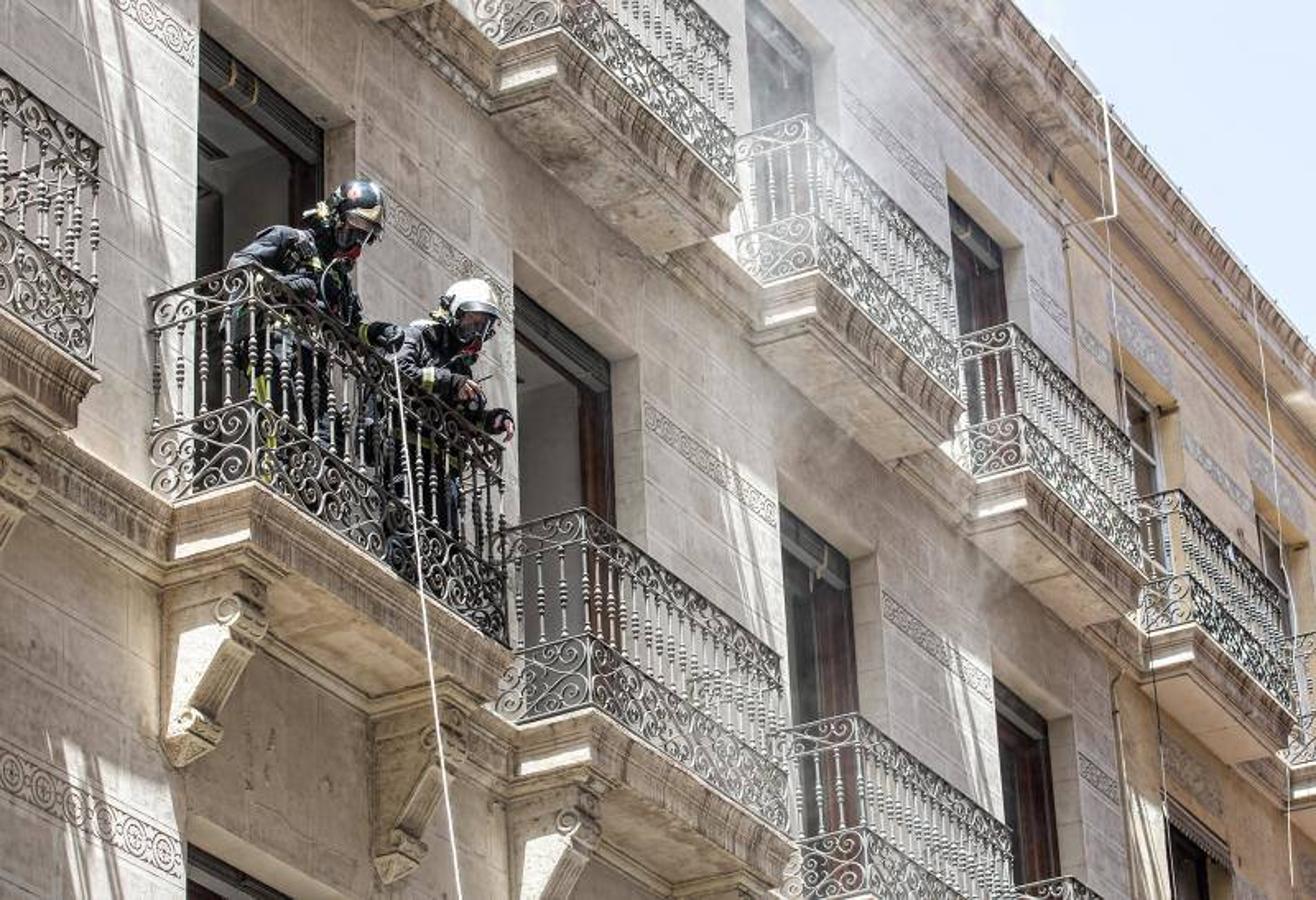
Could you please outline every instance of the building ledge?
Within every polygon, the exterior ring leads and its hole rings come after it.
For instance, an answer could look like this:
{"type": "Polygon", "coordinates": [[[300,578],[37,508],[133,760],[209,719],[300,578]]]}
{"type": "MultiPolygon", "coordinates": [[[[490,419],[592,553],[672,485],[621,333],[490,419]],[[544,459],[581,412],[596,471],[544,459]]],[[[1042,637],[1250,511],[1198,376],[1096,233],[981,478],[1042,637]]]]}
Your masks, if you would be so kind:
{"type": "MultiPolygon", "coordinates": [[[[266,582],[265,612],[271,634],[306,658],[333,673],[368,696],[388,694],[421,684],[427,679],[417,591],[382,564],[260,484],[245,483],[211,492],[175,505],[169,552],[171,565],[167,580],[172,586],[204,578],[237,565],[257,571],[266,582]]],[[[436,667],[442,677],[452,678],[481,700],[496,697],[500,677],[513,662],[509,649],[483,634],[455,610],[431,600],[430,621],[436,667]]]]}
{"type": "Polygon", "coordinates": [[[1143,578],[1137,566],[1091,526],[1087,520],[1050,488],[1031,468],[1011,471],[979,480],[965,527],[972,541],[1012,577],[1071,626],[1078,629],[1127,616],[1136,609],[1143,578]]]}
{"type": "Polygon", "coordinates": [[[6,309],[0,307],[0,406],[18,406],[26,418],[35,419],[41,430],[70,430],[77,425],[78,407],[92,386],[100,381],[100,376],[92,369],[27,325],[6,309]]]}
{"type": "MultiPolygon", "coordinates": [[[[880,460],[890,461],[932,450],[949,438],[964,405],[896,340],[819,269],[761,288],[761,312],[751,340],[760,355],[880,460]]],[[[944,341],[953,372],[954,344],[944,341]]]]}
{"type": "Polygon", "coordinates": [[[581,785],[598,796],[597,818],[603,841],[620,857],[631,861],[670,892],[680,893],[681,885],[735,875],[762,891],[778,886],[793,846],[789,837],[691,774],[690,770],[651,747],[600,712],[588,708],[523,725],[508,725],[515,748],[514,774],[508,789],[508,806],[566,785],[581,785]]]}
{"type": "Polygon", "coordinates": [[[1158,701],[1161,707],[1226,763],[1231,764],[1270,756],[1286,748],[1296,720],[1290,711],[1264,687],[1244,671],[1231,655],[1196,623],[1189,623],[1154,631],[1148,636],[1146,665],[1138,677],[1144,692],[1158,701]]]}

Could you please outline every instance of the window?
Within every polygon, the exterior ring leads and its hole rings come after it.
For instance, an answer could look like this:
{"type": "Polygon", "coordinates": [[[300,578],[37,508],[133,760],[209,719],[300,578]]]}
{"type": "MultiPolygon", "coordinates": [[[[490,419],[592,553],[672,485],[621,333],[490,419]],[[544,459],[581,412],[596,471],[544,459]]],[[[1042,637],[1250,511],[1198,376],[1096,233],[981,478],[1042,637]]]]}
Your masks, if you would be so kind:
{"type": "Polygon", "coordinates": [[[190,900],[291,900],[288,896],[258,881],[225,862],[189,844],[187,851],[187,876],[186,897],[190,900]]]}
{"type": "MultiPolygon", "coordinates": [[[[1156,407],[1120,373],[1116,373],[1116,388],[1120,398],[1124,429],[1130,440],[1133,455],[1135,494],[1140,497],[1145,497],[1162,490],[1158,434],[1158,413],[1156,407]]],[[[1147,550],[1147,561],[1154,574],[1166,574],[1170,566],[1170,549],[1164,520],[1153,517],[1144,517],[1143,528],[1144,546],[1147,550]]]]}
{"type": "Polygon", "coordinates": [[[198,185],[196,263],[198,275],[222,269],[231,253],[247,244],[259,230],[272,224],[297,224],[302,213],[322,198],[323,131],[211,38],[202,33],[198,131],[198,185]]]}
{"type": "Polygon", "coordinates": [[[1282,614],[1280,616],[1282,627],[1286,635],[1291,635],[1293,625],[1287,608],[1289,604],[1289,584],[1287,573],[1289,569],[1287,549],[1281,542],[1277,532],[1259,514],[1256,519],[1261,568],[1264,574],[1277,590],[1283,602],[1282,614]]]}
{"type": "Polygon", "coordinates": [[[746,7],[747,41],[752,127],[759,128],[802,114],[812,114],[814,110],[812,64],[808,49],[769,12],[760,0],[748,0],[746,7]]]}
{"type": "Polygon", "coordinates": [[[517,288],[515,299],[516,309],[518,446],[518,478],[522,521],[543,517],[583,506],[609,523],[614,522],[614,508],[610,368],[608,361],[517,288]]]}
{"type": "Polygon", "coordinates": [[[1004,278],[1003,254],[1000,246],[952,199],[949,203],[951,224],[955,292],[961,333],[968,333],[1006,322],[1008,318],[1004,278]]]}
{"type": "Polygon", "coordinates": [[[1208,860],[1204,851],[1186,837],[1178,828],[1171,826],[1170,830],[1171,836],[1170,853],[1174,895],[1174,900],[1210,900],[1208,868],[1208,860]]]}
{"type": "Polygon", "coordinates": [[[786,601],[792,720],[798,724],[857,710],[858,699],[848,560],[784,507],[780,517],[786,601]]]}
{"type": "Polygon", "coordinates": [[[1026,884],[1059,875],[1059,865],[1049,762],[1049,747],[1046,720],[998,680],[995,684],[998,742],[1000,757],[1005,820],[1012,832],[1015,884],[1026,884]]]}

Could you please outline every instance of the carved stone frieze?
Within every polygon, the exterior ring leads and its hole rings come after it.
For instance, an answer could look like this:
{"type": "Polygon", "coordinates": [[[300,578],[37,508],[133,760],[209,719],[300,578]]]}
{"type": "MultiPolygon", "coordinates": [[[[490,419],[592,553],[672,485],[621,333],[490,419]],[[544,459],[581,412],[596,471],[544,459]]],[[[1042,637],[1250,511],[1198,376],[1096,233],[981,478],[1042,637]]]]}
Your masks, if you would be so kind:
{"type": "Polygon", "coordinates": [[[218,716],[268,628],[264,613],[265,584],[245,571],[229,571],[167,590],[163,603],[163,625],[165,664],[161,669],[164,722],[160,745],[173,766],[182,768],[214,749],[224,735],[218,716]]]}
{"type": "Polygon", "coordinates": [[[37,436],[14,421],[0,421],[0,549],[4,546],[17,523],[23,516],[40,486],[38,463],[39,442],[37,436]]]}
{"type": "Polygon", "coordinates": [[[165,6],[155,0],[112,0],[113,5],[184,62],[189,64],[195,62],[197,39],[197,30],[170,13],[165,6]]]}
{"type": "Polygon", "coordinates": [[[883,592],[883,617],[982,698],[990,702],[993,698],[992,677],[986,670],[971,660],[949,640],[932,629],[916,614],[887,593],[883,592]]]}

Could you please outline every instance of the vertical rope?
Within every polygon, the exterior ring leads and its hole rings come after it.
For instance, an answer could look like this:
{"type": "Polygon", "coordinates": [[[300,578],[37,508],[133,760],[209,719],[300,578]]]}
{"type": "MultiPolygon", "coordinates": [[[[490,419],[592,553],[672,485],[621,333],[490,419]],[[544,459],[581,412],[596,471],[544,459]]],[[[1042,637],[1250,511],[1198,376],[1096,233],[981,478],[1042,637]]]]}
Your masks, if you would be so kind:
{"type": "MultiPolygon", "coordinates": [[[[1263,340],[1261,334],[1257,293],[1247,270],[1248,289],[1258,353],[1268,436],[1268,444],[1272,481],[1272,494],[1276,508],[1276,538],[1279,545],[1280,568],[1288,601],[1288,615],[1291,634],[1288,640],[1291,664],[1294,676],[1293,683],[1296,692],[1298,684],[1297,673],[1295,599],[1290,578],[1285,550],[1275,434],[1263,340]]],[[[1292,829],[1292,768],[1285,762],[1286,784],[1285,811],[1288,866],[1291,892],[1296,896],[1296,886],[1292,829]]],[[[1295,697],[1301,710],[1302,698],[1295,697]]]]}
{"type": "Polygon", "coordinates": [[[443,790],[443,797],[457,900],[464,900],[450,794],[450,786],[438,699],[428,612],[428,599],[425,593],[420,546],[419,523],[407,436],[406,417],[403,404],[402,385],[398,360],[394,354],[393,363],[404,466],[407,475],[405,481],[412,528],[412,534],[417,590],[419,598],[426,659],[429,691],[443,790]]]}

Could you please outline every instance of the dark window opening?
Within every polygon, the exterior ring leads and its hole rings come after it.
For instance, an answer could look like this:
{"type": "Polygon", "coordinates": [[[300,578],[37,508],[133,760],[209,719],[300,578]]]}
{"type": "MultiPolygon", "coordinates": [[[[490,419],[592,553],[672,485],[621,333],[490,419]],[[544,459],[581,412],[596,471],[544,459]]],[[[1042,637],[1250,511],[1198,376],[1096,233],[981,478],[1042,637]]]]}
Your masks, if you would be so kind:
{"type": "MultiPolygon", "coordinates": [[[[1161,490],[1162,484],[1159,442],[1159,416],[1157,408],[1121,374],[1116,374],[1116,386],[1122,406],[1124,429],[1130,440],[1133,453],[1135,492],[1138,497],[1147,497],[1161,490]]],[[[1163,520],[1155,517],[1145,517],[1142,527],[1144,544],[1148,553],[1146,561],[1150,568],[1149,575],[1163,575],[1169,572],[1171,560],[1168,534],[1163,520]]]]}
{"type": "Polygon", "coordinates": [[[295,224],[322,196],[323,131],[210,37],[202,33],[198,131],[198,186],[196,264],[198,275],[220,270],[234,251],[246,245],[258,231],[272,224],[295,224]]]}
{"type": "Polygon", "coordinates": [[[1177,828],[1172,825],[1170,829],[1171,838],[1170,849],[1171,866],[1174,883],[1174,900],[1210,900],[1209,879],[1209,868],[1211,863],[1205,852],[1177,828]]]}
{"type": "Polygon", "coordinates": [[[516,308],[518,444],[518,468],[521,520],[528,521],[583,506],[610,524],[615,521],[615,504],[612,441],[610,367],[607,360],[517,288],[515,300],[516,308]]]}
{"type": "Polygon", "coordinates": [[[1003,255],[1001,247],[952,199],[949,203],[952,238],[953,273],[959,323],[961,333],[968,333],[1008,321],[1004,276],[1003,255]]]}
{"type": "Polygon", "coordinates": [[[770,13],[760,0],[748,0],[746,7],[747,41],[752,127],[758,128],[802,114],[812,114],[814,110],[812,63],[808,50],[785,26],[770,13]]]}
{"type": "Polygon", "coordinates": [[[1059,876],[1059,864],[1049,757],[1047,720],[997,680],[995,684],[998,741],[1000,756],[1005,819],[1012,832],[1015,883],[1024,884],[1059,876]]]}
{"type": "Polygon", "coordinates": [[[190,900],[291,900],[288,896],[245,874],[238,869],[190,844],[187,849],[187,876],[186,897],[190,900]]]}
{"type": "Polygon", "coordinates": [[[1260,560],[1262,572],[1276,589],[1285,607],[1280,618],[1286,636],[1291,635],[1292,625],[1287,607],[1290,601],[1287,575],[1288,565],[1287,549],[1281,541],[1277,530],[1270,526],[1262,516],[1258,515],[1255,520],[1260,550],[1260,560]]]}

